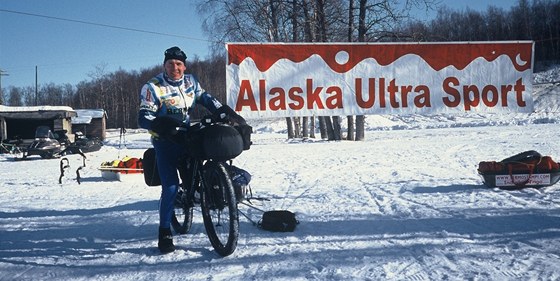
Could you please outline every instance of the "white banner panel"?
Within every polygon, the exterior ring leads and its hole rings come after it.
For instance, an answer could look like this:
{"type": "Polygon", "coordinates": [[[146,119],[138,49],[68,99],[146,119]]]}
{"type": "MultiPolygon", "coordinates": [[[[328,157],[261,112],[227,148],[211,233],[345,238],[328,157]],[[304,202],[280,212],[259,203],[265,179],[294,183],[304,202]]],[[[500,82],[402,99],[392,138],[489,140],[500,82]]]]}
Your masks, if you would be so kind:
{"type": "Polygon", "coordinates": [[[282,43],[233,43],[225,45],[228,53],[227,72],[227,104],[247,118],[299,116],[312,116],[390,114],[423,114],[481,112],[522,112],[529,113],[533,111],[532,89],[533,53],[534,43],[530,41],[512,42],[398,43],[359,44],[355,43],[294,44],[282,43]]]}

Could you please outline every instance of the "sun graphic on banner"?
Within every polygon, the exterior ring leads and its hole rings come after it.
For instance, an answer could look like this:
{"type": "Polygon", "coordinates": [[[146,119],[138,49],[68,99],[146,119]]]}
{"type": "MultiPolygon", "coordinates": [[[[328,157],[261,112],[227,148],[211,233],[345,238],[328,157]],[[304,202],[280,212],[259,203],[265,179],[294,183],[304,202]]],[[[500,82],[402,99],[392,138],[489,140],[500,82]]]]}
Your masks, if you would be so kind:
{"type": "Polygon", "coordinates": [[[349,56],[348,52],[344,51],[340,51],[335,55],[335,59],[338,64],[342,65],[346,64],[349,60],[349,56]]]}

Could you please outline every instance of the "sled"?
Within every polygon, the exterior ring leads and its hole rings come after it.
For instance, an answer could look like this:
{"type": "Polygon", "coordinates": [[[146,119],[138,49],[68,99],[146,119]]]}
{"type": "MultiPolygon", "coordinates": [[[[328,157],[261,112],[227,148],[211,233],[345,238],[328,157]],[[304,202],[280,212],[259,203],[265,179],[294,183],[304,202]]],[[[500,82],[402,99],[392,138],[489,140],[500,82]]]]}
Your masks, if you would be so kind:
{"type": "Polygon", "coordinates": [[[118,169],[104,168],[100,167],[99,169],[101,172],[102,178],[109,181],[129,181],[139,177],[136,175],[143,173],[137,169],[118,169]]]}
{"type": "Polygon", "coordinates": [[[539,153],[535,151],[527,151],[505,159],[499,162],[491,161],[484,161],[479,163],[478,171],[483,180],[484,184],[489,187],[497,187],[501,189],[518,189],[527,187],[538,188],[554,185],[560,180],[560,165],[549,156],[543,156],[539,153]]]}
{"type": "Polygon", "coordinates": [[[489,187],[497,187],[503,189],[518,189],[528,187],[539,188],[553,185],[557,183],[560,179],[560,172],[554,172],[550,173],[522,174],[481,174],[485,185],[489,187]]]}
{"type": "Polygon", "coordinates": [[[143,173],[142,163],[142,159],[138,158],[125,157],[120,160],[115,160],[102,163],[100,167],[98,168],[101,172],[102,178],[112,181],[125,181],[134,178],[138,175],[143,173]]]}

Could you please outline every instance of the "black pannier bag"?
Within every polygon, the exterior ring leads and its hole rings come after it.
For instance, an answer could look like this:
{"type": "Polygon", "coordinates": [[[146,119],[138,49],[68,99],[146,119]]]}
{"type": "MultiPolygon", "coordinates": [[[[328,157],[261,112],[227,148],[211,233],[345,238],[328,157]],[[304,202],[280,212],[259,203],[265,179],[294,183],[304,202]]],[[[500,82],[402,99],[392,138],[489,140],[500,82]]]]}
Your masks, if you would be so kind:
{"type": "Polygon", "coordinates": [[[153,148],[149,148],[144,152],[142,160],[142,164],[143,172],[145,183],[149,186],[157,186],[161,185],[161,181],[159,175],[157,165],[155,149],[153,148]]]}
{"type": "Polygon", "coordinates": [[[261,220],[258,224],[259,227],[265,230],[276,232],[294,232],[296,225],[300,223],[296,218],[294,213],[290,211],[286,210],[273,210],[264,212],[261,220]]]}
{"type": "Polygon", "coordinates": [[[235,158],[243,152],[243,139],[237,130],[231,126],[223,124],[212,124],[214,125],[207,126],[193,133],[194,134],[189,145],[191,154],[195,157],[202,159],[211,159],[217,161],[226,161],[235,158]]]}

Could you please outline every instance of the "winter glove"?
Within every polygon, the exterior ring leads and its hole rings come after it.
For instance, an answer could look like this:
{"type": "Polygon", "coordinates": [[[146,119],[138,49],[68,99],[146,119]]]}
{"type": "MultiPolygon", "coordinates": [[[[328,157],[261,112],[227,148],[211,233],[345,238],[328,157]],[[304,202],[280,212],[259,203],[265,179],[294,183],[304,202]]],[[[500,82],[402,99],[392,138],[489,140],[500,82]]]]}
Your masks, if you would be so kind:
{"type": "Polygon", "coordinates": [[[177,127],[183,126],[183,123],[179,120],[175,118],[168,116],[160,116],[155,118],[152,122],[151,127],[151,131],[155,133],[156,137],[160,137],[166,139],[170,139],[177,135],[177,127]]]}
{"type": "Polygon", "coordinates": [[[234,111],[232,108],[227,105],[223,105],[213,114],[220,117],[220,119],[224,119],[234,124],[242,125],[246,125],[247,124],[245,119],[234,111]]]}

